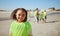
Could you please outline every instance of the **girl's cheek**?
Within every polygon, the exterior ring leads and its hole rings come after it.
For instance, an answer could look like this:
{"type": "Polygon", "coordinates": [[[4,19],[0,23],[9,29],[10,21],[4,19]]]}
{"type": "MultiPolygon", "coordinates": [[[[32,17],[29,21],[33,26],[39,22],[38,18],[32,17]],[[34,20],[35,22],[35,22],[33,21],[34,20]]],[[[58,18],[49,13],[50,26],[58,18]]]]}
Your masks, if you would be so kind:
{"type": "Polygon", "coordinates": [[[18,19],[18,16],[15,17],[18,19]]]}

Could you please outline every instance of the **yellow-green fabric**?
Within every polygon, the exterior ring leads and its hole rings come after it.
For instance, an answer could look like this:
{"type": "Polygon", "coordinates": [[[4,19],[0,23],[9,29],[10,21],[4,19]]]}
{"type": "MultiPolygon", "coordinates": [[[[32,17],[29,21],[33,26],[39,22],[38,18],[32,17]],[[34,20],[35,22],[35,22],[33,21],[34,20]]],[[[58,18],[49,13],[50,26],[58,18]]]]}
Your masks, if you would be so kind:
{"type": "Polygon", "coordinates": [[[31,26],[29,22],[25,21],[27,22],[23,22],[19,23],[17,21],[13,21],[11,25],[10,29],[12,33],[12,36],[28,36],[30,29],[31,31],[31,26]]]}
{"type": "Polygon", "coordinates": [[[28,12],[27,16],[29,17],[30,16],[30,12],[28,12]]]}
{"type": "Polygon", "coordinates": [[[34,16],[37,16],[37,11],[35,11],[34,14],[34,16]]]}
{"type": "Polygon", "coordinates": [[[44,16],[46,16],[46,12],[44,12],[44,16]]]}
{"type": "Polygon", "coordinates": [[[44,13],[45,12],[41,13],[39,17],[41,18],[39,19],[43,19],[44,17],[44,13]]]}
{"type": "Polygon", "coordinates": [[[42,19],[45,18],[46,14],[46,12],[42,12],[39,17],[42,19]]]}

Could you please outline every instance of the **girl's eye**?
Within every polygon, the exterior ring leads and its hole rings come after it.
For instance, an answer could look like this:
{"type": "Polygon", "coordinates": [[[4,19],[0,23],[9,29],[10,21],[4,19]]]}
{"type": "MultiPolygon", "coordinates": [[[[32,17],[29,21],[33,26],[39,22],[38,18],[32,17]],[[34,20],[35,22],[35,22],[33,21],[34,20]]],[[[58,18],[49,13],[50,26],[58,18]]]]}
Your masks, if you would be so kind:
{"type": "Polygon", "coordinates": [[[25,14],[21,15],[24,16],[24,15],[25,14]]]}
{"type": "Polygon", "coordinates": [[[17,14],[20,16],[22,14],[17,14]]]}
{"type": "Polygon", "coordinates": [[[22,17],[26,16],[24,15],[23,13],[22,17]]]}
{"type": "Polygon", "coordinates": [[[17,15],[20,16],[24,17],[26,15],[22,14],[23,15],[20,14],[17,15]]]}

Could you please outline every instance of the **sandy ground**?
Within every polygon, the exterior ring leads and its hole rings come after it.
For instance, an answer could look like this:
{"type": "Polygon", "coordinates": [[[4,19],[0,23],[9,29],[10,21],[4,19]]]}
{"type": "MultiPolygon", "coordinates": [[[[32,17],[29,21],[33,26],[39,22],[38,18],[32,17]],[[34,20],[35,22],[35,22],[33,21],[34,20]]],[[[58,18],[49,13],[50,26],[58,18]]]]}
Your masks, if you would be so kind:
{"type": "MultiPolygon", "coordinates": [[[[60,14],[53,14],[51,15],[47,15],[47,23],[45,23],[42,21],[41,20],[38,24],[36,21],[33,20],[35,20],[33,16],[30,21],[30,22],[32,26],[32,32],[33,36],[60,36],[60,14]]],[[[12,21],[13,20],[9,19],[10,13],[11,12],[7,13],[0,13],[0,36],[9,36],[9,31],[10,25],[12,21]]],[[[52,13],[51,11],[50,13],[52,13]]],[[[54,13],[55,13],[55,12],[54,11],[54,13]]]]}

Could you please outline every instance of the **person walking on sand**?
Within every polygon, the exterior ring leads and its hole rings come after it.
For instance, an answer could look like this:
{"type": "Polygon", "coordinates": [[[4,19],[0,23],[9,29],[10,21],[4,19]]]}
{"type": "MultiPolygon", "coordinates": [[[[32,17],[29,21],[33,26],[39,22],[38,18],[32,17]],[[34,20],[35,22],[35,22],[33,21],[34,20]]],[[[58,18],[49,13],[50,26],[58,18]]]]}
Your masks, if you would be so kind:
{"type": "Polygon", "coordinates": [[[39,22],[39,11],[37,7],[34,13],[35,19],[35,21],[39,22]]]}
{"type": "Polygon", "coordinates": [[[39,18],[40,16],[40,20],[44,20],[42,21],[46,22],[46,11],[44,11],[40,14],[39,18]]]}
{"type": "Polygon", "coordinates": [[[44,20],[46,23],[47,15],[46,10],[44,10],[44,20]]]}
{"type": "Polygon", "coordinates": [[[13,20],[10,27],[10,36],[33,36],[29,34],[29,33],[31,29],[31,25],[27,20],[27,11],[23,8],[19,8],[15,9],[12,13],[11,16],[13,20]]]}

